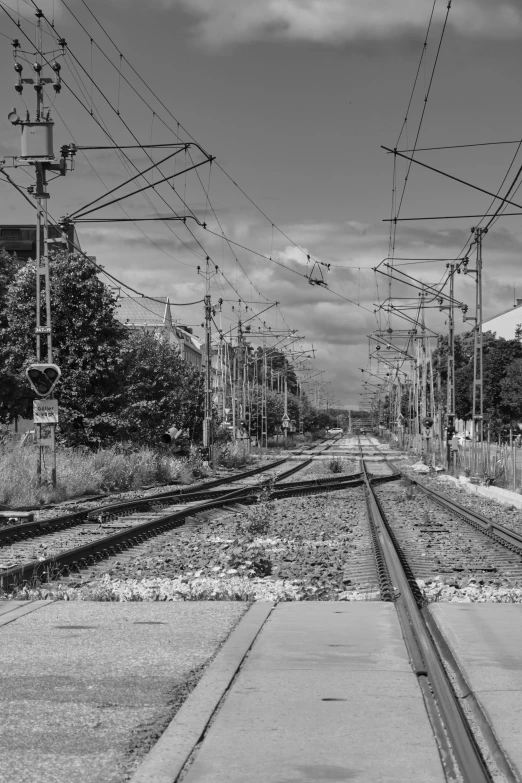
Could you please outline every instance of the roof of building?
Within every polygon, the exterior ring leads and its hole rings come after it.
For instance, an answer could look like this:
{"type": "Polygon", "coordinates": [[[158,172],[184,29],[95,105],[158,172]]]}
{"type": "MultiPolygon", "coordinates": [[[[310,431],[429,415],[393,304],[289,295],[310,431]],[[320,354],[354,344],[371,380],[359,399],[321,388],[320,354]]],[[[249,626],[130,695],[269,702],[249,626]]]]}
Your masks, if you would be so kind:
{"type": "Polygon", "coordinates": [[[156,297],[154,300],[147,297],[121,297],[118,301],[118,308],[115,314],[120,322],[144,325],[157,325],[172,324],[172,317],[168,297],[156,297]]]}
{"type": "Polygon", "coordinates": [[[120,297],[115,315],[120,322],[137,326],[149,326],[166,327],[176,332],[178,337],[199,353],[201,349],[201,343],[187,328],[174,322],[172,318],[172,307],[168,297],[159,296],[153,299],[146,297],[120,297]]]}
{"type": "Polygon", "coordinates": [[[515,311],[521,308],[522,308],[522,303],[511,307],[495,315],[488,318],[483,321],[484,324],[494,320],[495,319],[499,317],[515,311]]]}

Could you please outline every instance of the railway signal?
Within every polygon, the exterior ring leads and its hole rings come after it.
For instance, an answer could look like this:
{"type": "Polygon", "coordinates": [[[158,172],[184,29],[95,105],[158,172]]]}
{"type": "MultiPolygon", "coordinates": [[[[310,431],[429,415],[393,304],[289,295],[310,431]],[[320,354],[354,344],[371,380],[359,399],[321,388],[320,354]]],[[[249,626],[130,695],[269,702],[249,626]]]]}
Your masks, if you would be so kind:
{"type": "Polygon", "coordinates": [[[61,376],[60,368],[56,364],[48,363],[30,365],[26,370],[26,375],[33,390],[40,397],[48,397],[52,392],[61,376]]]}
{"type": "Polygon", "coordinates": [[[177,440],[182,433],[181,429],[176,428],[176,426],[172,426],[171,428],[161,435],[161,441],[166,444],[170,444],[177,440]]]}

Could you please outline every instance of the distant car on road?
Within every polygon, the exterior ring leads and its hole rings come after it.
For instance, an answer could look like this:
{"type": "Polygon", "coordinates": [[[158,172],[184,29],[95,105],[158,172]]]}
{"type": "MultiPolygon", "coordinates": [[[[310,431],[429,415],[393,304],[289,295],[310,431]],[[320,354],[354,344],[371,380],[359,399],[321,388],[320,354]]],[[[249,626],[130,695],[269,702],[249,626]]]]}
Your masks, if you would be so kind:
{"type": "Polygon", "coordinates": [[[326,431],[326,434],[332,436],[336,435],[340,435],[344,432],[342,428],[331,428],[326,431]]]}

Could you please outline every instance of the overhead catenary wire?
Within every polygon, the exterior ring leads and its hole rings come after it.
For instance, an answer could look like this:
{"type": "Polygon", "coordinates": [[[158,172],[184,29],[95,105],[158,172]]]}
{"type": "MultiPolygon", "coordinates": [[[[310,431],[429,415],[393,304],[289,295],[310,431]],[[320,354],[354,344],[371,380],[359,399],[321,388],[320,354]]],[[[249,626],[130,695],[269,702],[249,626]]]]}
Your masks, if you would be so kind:
{"type": "MultiPolygon", "coordinates": [[[[118,54],[159,104],[191,140],[196,142],[195,138],[175,116],[157,94],[143,78],[124,54],[84,0],[80,0],[83,5],[100,29],[110,42],[118,54]]],[[[266,220],[270,222],[273,227],[295,247],[306,255],[306,251],[275,223],[268,216],[261,208],[228,173],[216,159],[215,164],[232,183],[266,220]]],[[[118,67],[97,43],[78,17],[71,9],[66,0],[61,0],[64,6],[88,37],[93,40],[94,45],[113,67],[118,72],[118,67]]],[[[177,133],[160,116],[126,77],[122,72],[121,77],[150,110],[155,112],[156,119],[174,134],[177,133]]],[[[37,7],[33,0],[30,1],[37,7]]]]}
{"type": "MultiPolygon", "coordinates": [[[[238,183],[234,181],[232,177],[227,173],[219,163],[216,164],[220,169],[233,183],[239,190],[249,201],[252,205],[256,207],[260,213],[264,216],[266,220],[270,221],[271,225],[276,228],[276,230],[280,233],[292,244],[298,249],[305,254],[305,250],[292,240],[290,236],[276,225],[266,214],[241,187],[240,187],[238,183]]],[[[69,52],[79,66],[83,70],[87,77],[91,82],[92,86],[96,88],[97,90],[107,103],[113,111],[117,113],[119,118],[120,118],[127,129],[135,139],[137,141],[138,141],[136,137],[132,132],[127,124],[121,117],[120,113],[116,112],[115,108],[111,102],[100,88],[95,82],[91,75],[90,75],[71,51],[69,49],[69,52]]],[[[172,114],[158,97],[145,83],[141,78],[134,68],[132,69],[140,79],[151,92],[154,96],[160,103],[170,115],[178,124],[178,126],[182,127],[184,131],[189,137],[193,139],[193,138],[172,114]]],[[[358,306],[362,307],[362,309],[367,309],[350,299],[344,296],[338,292],[329,289],[334,296],[338,296],[347,301],[358,306]]],[[[82,28],[89,36],[89,41],[94,43],[100,51],[102,51],[100,47],[96,44],[93,38],[81,24],[77,18],[70,10],[71,9],[65,4],[69,11],[78,22],[82,28]]],[[[203,252],[206,252],[199,241],[194,233],[187,226],[189,232],[197,243],[202,248],[203,252]]],[[[274,260],[278,265],[286,269],[292,269],[286,265],[281,263],[274,260]]],[[[35,8],[39,8],[34,1],[35,0],[31,0],[31,1],[35,8]]],[[[244,246],[243,247],[250,252],[253,250],[244,246]]],[[[110,63],[115,67],[116,67],[114,63],[108,58],[110,63]]],[[[297,274],[302,274],[295,270],[291,270],[297,274]]],[[[230,238],[225,237],[227,242],[232,241],[228,239],[230,238]]],[[[92,16],[95,18],[90,9],[88,9],[92,16]]],[[[117,48],[118,54],[122,53],[117,48]]],[[[111,42],[115,47],[115,45],[111,38],[111,42]]],[[[49,23],[44,14],[44,17],[48,23],[49,23]]],[[[126,58],[123,59],[129,64],[126,58]]],[[[306,278],[306,275],[300,275],[302,276],[306,278]]],[[[131,165],[135,165],[131,162],[130,160],[131,165]]],[[[95,21],[99,24],[98,20],[95,21]]],[[[142,98],[141,94],[139,98],[142,98]]],[[[173,132],[173,129],[169,129],[173,132]]],[[[184,202],[186,207],[187,207],[186,203],[184,202]]],[[[230,281],[226,281],[230,284],[230,281]]],[[[323,263],[321,262],[316,262],[317,263],[323,263]]],[[[177,192],[178,197],[180,197],[177,192]]],[[[69,89],[68,85],[66,85],[69,89]]],[[[109,135],[107,131],[107,135],[109,135]]]]}
{"type": "MultiPolygon", "coordinates": [[[[193,264],[189,264],[174,256],[159,245],[134,221],[132,221],[139,232],[155,247],[163,254],[180,264],[188,267],[193,268],[193,264]]],[[[86,154],[84,150],[80,150],[88,165],[104,187],[108,190],[108,188],[103,179],[96,170],[89,158],[86,154]]],[[[75,141],[74,135],[57,109],[55,107],[54,112],[59,118],[69,134],[71,138],[75,141]]],[[[117,205],[126,216],[126,220],[131,218],[121,203],[117,205]]]]}
{"type": "MultiPolygon", "coordinates": [[[[448,0],[445,18],[439,38],[439,40],[427,90],[424,99],[420,118],[418,124],[413,147],[415,152],[423,123],[434,78],[445,33],[451,7],[452,0],[448,0]]],[[[403,203],[411,167],[411,162],[407,169],[399,201],[398,206],[395,212],[395,217],[399,216],[403,203]]],[[[389,254],[393,255],[396,245],[396,232],[397,228],[396,223],[391,225],[392,237],[391,245],[389,254]]],[[[433,18],[436,2],[438,0],[434,0],[428,26],[428,31],[425,41],[426,45],[433,18]]],[[[415,78],[415,84],[418,78],[418,72],[415,78]]],[[[396,191],[393,197],[395,202],[396,196],[396,191]]],[[[412,99],[410,95],[410,104],[412,99]]],[[[396,185],[393,186],[396,190],[396,185]]]]}
{"type": "MultiPolygon", "coordinates": [[[[435,151],[448,150],[455,149],[472,148],[486,146],[506,145],[513,144],[521,144],[520,138],[516,140],[497,141],[463,144],[459,144],[421,148],[417,147],[416,149],[403,149],[397,150],[403,153],[412,152],[435,151]]],[[[394,145],[397,149],[398,144],[394,145]]]]}
{"type": "MultiPolygon", "coordinates": [[[[94,100],[92,101],[90,111],[89,108],[89,100],[87,100],[87,101],[84,107],[85,109],[86,107],[90,114],[92,112],[91,117],[92,115],[96,122],[97,121],[100,126],[109,137],[111,136],[107,128],[103,128],[101,124],[100,125],[101,115],[100,115],[98,120],[98,118],[94,116],[95,111],[95,107],[94,100]]],[[[105,274],[116,282],[121,284],[126,288],[133,291],[133,293],[137,293],[140,296],[144,296],[146,295],[142,294],[129,286],[128,286],[120,281],[116,278],[114,276],[110,275],[103,270],[104,275],[105,274]]],[[[297,245],[289,236],[287,233],[281,230],[280,233],[290,242],[302,252],[306,252],[302,248],[297,245]]],[[[95,86],[93,77],[89,75],[83,67],[82,66],[82,70],[86,73],[87,78],[89,78],[91,83],[91,90],[94,90],[95,86]]],[[[220,274],[227,283],[227,284],[233,288],[233,290],[237,290],[236,288],[231,285],[230,281],[224,274],[222,270],[219,270],[220,274]]],[[[347,301],[352,301],[345,297],[337,292],[333,291],[330,292],[335,296],[339,296],[347,301]]],[[[251,203],[258,208],[254,201],[248,197],[246,193],[242,191],[244,195],[248,198],[251,203]]],[[[286,265],[279,262],[276,262],[281,266],[285,268],[289,268],[286,265]]],[[[273,221],[271,221],[271,225],[275,226],[276,230],[280,230],[279,229],[273,221]]],[[[69,90],[75,95],[75,91],[70,89],[69,85],[66,85],[69,90]]],[[[261,209],[260,211],[266,219],[269,219],[261,209]]],[[[247,252],[253,252],[252,249],[244,247],[246,248],[247,252]]],[[[231,177],[229,177],[234,183],[239,189],[239,185],[235,182],[233,181],[231,177]]],[[[130,165],[134,166],[133,162],[129,160],[130,161],[128,161],[130,165]]],[[[142,145],[137,145],[137,148],[143,148],[142,145]]],[[[229,239],[225,236],[226,237],[221,237],[224,238],[226,242],[229,239]]],[[[76,62],[80,65],[81,65],[77,59],[76,58],[76,62]]],[[[33,4],[36,9],[37,7],[35,3],[34,2],[33,4]]],[[[88,92],[86,98],[89,99],[89,95],[88,92]]],[[[260,292],[259,292],[261,296],[265,296],[260,292]]],[[[303,275],[301,276],[305,277],[307,276],[303,275]]],[[[354,302],[353,304],[358,304],[354,302]]],[[[122,77],[123,79],[123,75],[122,73],[122,77]]],[[[116,107],[117,109],[118,111],[118,107],[116,107]]],[[[216,269],[217,271],[217,267],[216,265],[216,269]]],[[[238,294],[239,296],[239,292],[237,292],[238,294]]],[[[370,311],[368,310],[368,312],[372,312],[370,311]]],[[[98,89],[97,86],[96,89],[98,89]]],[[[180,217],[183,218],[183,216],[180,217]]],[[[299,274],[298,271],[297,274],[299,274]]]]}
{"type": "MultiPolygon", "coordinates": [[[[96,117],[88,107],[71,88],[62,77],[62,82],[71,93],[73,96],[94,120],[111,141],[116,144],[115,140],[110,133],[104,126],[101,120],[96,117]]],[[[11,15],[4,5],[0,5],[2,9],[14,24],[17,24],[11,15]]],[[[21,28],[20,31],[28,41],[32,44],[32,42],[28,35],[21,28]]],[[[138,170],[136,165],[123,153],[131,166],[138,170]]],[[[49,61],[42,52],[42,57],[47,65],[51,65],[49,61]]],[[[126,126],[129,131],[135,140],[138,141],[136,137],[128,127],[126,126]]],[[[161,199],[172,209],[171,205],[168,204],[162,196],[158,194],[161,199]]],[[[187,245],[190,252],[194,253],[195,251],[187,245]]],[[[83,66],[81,66],[83,71],[89,76],[83,66]]],[[[120,116],[120,120],[126,125],[125,121],[120,116]]],[[[42,14],[44,19],[49,23],[44,14],[42,14]]],[[[34,8],[38,8],[34,2],[33,1],[34,8]]],[[[170,231],[173,230],[166,224],[170,231]]],[[[57,34],[53,27],[54,34],[57,35],[57,34]]],[[[179,240],[184,244],[183,240],[179,240]]],[[[192,233],[189,228],[189,233],[192,233]]]]}

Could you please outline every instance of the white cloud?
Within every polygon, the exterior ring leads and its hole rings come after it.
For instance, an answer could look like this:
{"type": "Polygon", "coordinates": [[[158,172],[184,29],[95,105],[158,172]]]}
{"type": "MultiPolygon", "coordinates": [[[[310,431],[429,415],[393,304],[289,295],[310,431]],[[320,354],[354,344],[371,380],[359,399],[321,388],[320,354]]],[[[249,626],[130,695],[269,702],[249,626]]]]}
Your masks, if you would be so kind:
{"type": "MultiPolygon", "coordinates": [[[[283,230],[314,258],[334,265],[327,277],[328,289],[308,284],[306,257],[276,231],[273,238],[270,223],[226,214],[221,224],[229,237],[240,237],[245,245],[279,261],[283,267],[236,247],[234,251],[247,275],[247,280],[223,241],[211,234],[198,233],[206,249],[225,274],[211,279],[213,301],[223,296],[222,326],[225,332],[237,318],[237,298],[226,282],[231,282],[245,300],[258,300],[254,285],[272,302],[279,301],[286,322],[316,348],[315,366],[326,371],[325,378],[333,380],[334,393],[344,401],[356,405],[362,377],[359,368],[367,366],[367,336],[377,327],[373,304],[388,297],[388,278],[374,274],[371,268],[379,264],[386,252],[387,234],[381,223],[365,226],[343,223],[326,222],[283,224],[283,230]],[[378,278],[379,296],[374,286],[378,278]]],[[[135,227],[124,224],[116,227],[82,225],[81,245],[113,274],[151,296],[170,296],[173,302],[199,301],[204,291],[204,279],[195,273],[195,265],[201,262],[189,250],[198,250],[197,246],[186,247],[160,224],[143,224],[155,244],[151,245],[135,227]]],[[[513,296],[509,281],[515,280],[520,257],[520,238],[501,227],[495,227],[484,241],[484,266],[487,316],[509,307],[513,296]]],[[[452,258],[460,251],[469,233],[461,229],[439,230],[429,226],[408,226],[401,230],[400,256],[415,258],[427,256],[452,258]]],[[[428,284],[437,284],[447,269],[444,262],[396,267],[428,284]]],[[[200,304],[193,307],[174,308],[175,317],[194,326],[196,333],[201,335],[202,308],[200,304]]],[[[456,299],[468,303],[472,313],[475,291],[472,277],[460,275],[457,280],[456,299]]],[[[428,327],[444,330],[445,315],[436,308],[428,310],[428,327]]],[[[277,330],[283,325],[274,307],[262,315],[260,319],[277,330]]],[[[417,297],[417,290],[393,283],[393,296],[417,297]]],[[[260,312],[266,306],[261,297],[259,303],[251,305],[254,312],[260,312]]],[[[394,316],[394,326],[404,328],[404,322],[394,316]]],[[[188,242],[192,239],[178,227],[179,235],[188,242]]],[[[459,320],[459,329],[470,328],[459,320]]],[[[255,332],[261,321],[252,321],[255,332]]]]}
{"type": "MultiPolygon", "coordinates": [[[[230,43],[269,39],[292,41],[308,41],[338,43],[360,39],[379,39],[402,34],[407,31],[425,31],[432,5],[430,0],[159,0],[164,7],[180,6],[190,15],[197,18],[195,30],[198,38],[210,46],[222,46],[230,43]]],[[[450,11],[449,26],[464,36],[497,37],[519,35],[522,29],[522,11],[513,0],[457,0],[450,11]]],[[[447,2],[438,0],[434,16],[438,22],[445,16],[447,2]]]]}

